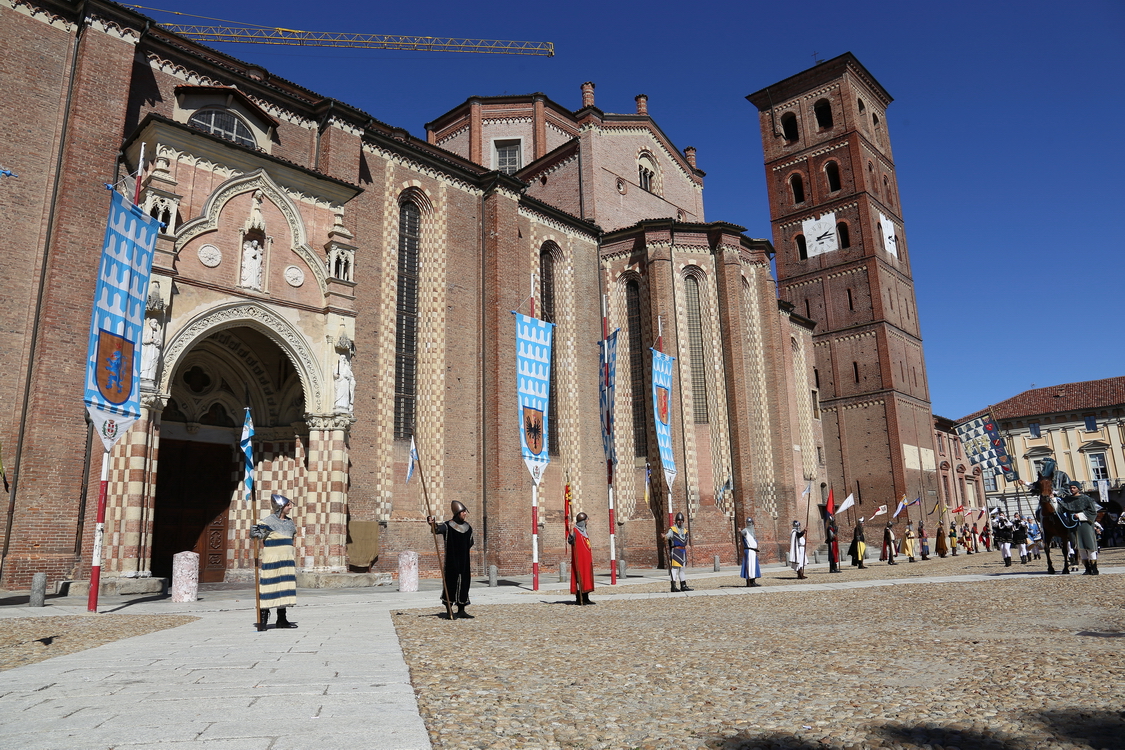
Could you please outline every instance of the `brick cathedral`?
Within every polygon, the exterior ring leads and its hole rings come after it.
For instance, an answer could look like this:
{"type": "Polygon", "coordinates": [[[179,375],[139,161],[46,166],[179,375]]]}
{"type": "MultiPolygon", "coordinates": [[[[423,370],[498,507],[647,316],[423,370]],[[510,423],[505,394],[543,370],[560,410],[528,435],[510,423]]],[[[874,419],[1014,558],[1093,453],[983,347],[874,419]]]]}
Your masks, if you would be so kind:
{"type": "Polygon", "coordinates": [[[805,517],[803,489],[858,479],[866,495],[911,482],[911,463],[889,445],[864,470],[854,427],[922,446],[908,427],[929,413],[904,247],[889,255],[875,216],[901,229],[896,200],[870,194],[863,162],[869,159],[894,184],[885,125],[857,124],[856,106],[881,115],[890,99],[850,55],[778,84],[763,119],[775,234],[773,243],[704,216],[703,179],[694,150],[670,143],[638,95],[634,112],[613,115],[596,106],[594,83],[582,84],[579,109],[569,109],[542,94],[471,98],[427,123],[425,139],[156,26],[130,9],[102,0],[0,0],[0,27],[7,44],[1,75],[21,101],[0,111],[3,164],[21,176],[0,183],[8,250],[0,258],[8,288],[0,314],[5,379],[0,437],[10,478],[0,586],[23,586],[40,570],[53,582],[88,578],[101,449],[86,420],[81,397],[95,271],[107,214],[105,187],[134,172],[145,149],[139,204],[163,222],[148,299],[143,415],[112,452],[102,581],[167,577],[176,551],[200,551],[201,581],[252,579],[249,527],[266,512],[268,493],[281,492],[296,501],[298,569],[319,576],[396,569],[398,551],[432,551],[420,481],[405,483],[411,437],[438,516],[456,499],[466,503],[477,532],[474,565],[525,574],[531,564],[531,478],[519,455],[513,310],[530,311],[556,324],[549,431],[552,460],[539,492],[541,559],[548,569],[564,558],[563,489],[569,482],[575,509],[589,513],[599,568],[608,566],[608,495],[598,416],[598,352],[604,295],[610,330],[618,329],[616,490],[618,555],[632,565],[661,565],[667,500],[689,517],[697,564],[736,559],[734,529],[752,514],[767,558],[777,560],[792,519],[805,517]],[[679,474],[671,488],[663,485],[653,423],[650,364],[659,333],[663,350],[676,356],[675,393],[670,408],[679,474]],[[832,210],[850,234],[832,250],[794,249],[793,227],[832,210]],[[242,502],[239,432],[247,400],[255,420],[256,498],[242,502]],[[358,559],[349,544],[359,526],[378,528],[380,555],[358,559]],[[836,191],[820,191],[820,154],[839,148],[836,191]],[[835,277],[865,280],[847,288],[870,319],[845,314],[835,277]],[[793,184],[788,162],[798,163],[805,192],[799,209],[784,202],[793,184]],[[862,369],[846,386],[848,356],[862,369]],[[777,246],[778,281],[769,270],[777,246]]]}

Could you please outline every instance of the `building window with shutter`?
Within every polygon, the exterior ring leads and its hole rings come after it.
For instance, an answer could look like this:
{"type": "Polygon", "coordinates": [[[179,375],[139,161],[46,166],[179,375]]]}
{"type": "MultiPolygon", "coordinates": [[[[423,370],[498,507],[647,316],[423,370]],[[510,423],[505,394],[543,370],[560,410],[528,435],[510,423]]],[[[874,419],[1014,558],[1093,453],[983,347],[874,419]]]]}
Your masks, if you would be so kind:
{"type": "Polygon", "coordinates": [[[508,141],[495,141],[496,170],[506,174],[511,175],[518,171],[521,167],[521,145],[519,140],[510,140],[508,141]]]}

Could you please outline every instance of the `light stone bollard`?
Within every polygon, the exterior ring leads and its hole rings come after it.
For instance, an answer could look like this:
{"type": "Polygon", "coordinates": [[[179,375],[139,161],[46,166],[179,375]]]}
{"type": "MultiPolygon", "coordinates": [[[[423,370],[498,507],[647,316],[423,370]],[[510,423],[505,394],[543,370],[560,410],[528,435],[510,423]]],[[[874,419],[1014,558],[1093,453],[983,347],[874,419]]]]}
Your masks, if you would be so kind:
{"type": "Polygon", "coordinates": [[[197,600],[199,569],[199,553],[185,551],[173,555],[172,602],[192,602],[197,600]]]}
{"type": "Polygon", "coordinates": [[[564,583],[569,582],[569,574],[568,565],[567,561],[560,561],[559,568],[559,582],[564,583]]]}
{"type": "Polygon", "coordinates": [[[29,604],[30,607],[44,607],[47,581],[47,574],[44,572],[38,572],[33,575],[29,604]]]}
{"type": "Polygon", "coordinates": [[[498,568],[494,565],[490,565],[488,579],[489,577],[489,587],[498,587],[498,568]]]}
{"type": "Polygon", "coordinates": [[[720,556],[715,554],[713,565],[713,572],[720,572],[720,556]]]}
{"type": "Polygon", "coordinates": [[[398,560],[399,588],[399,592],[417,592],[419,588],[419,554],[413,551],[404,551],[399,553],[398,560]]]}
{"type": "Polygon", "coordinates": [[[622,579],[626,577],[626,570],[627,568],[625,559],[620,559],[617,561],[618,571],[618,578],[622,578],[622,579]]]}

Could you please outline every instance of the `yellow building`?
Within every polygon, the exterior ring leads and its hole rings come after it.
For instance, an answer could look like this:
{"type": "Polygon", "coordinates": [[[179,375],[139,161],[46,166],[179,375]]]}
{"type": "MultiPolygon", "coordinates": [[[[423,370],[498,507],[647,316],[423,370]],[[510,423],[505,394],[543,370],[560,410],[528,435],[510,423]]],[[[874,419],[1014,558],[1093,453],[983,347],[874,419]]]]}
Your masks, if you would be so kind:
{"type": "Polygon", "coordinates": [[[959,425],[988,413],[995,420],[1021,480],[1008,483],[1000,473],[985,468],[982,482],[989,507],[1003,507],[1009,512],[1027,513],[1031,507],[1023,481],[1034,481],[1042,461],[1049,456],[1054,458],[1060,470],[1081,483],[1083,491],[1109,505],[1112,512],[1119,512],[1125,473],[1125,376],[1107,379],[1065,384],[1029,390],[958,420],[959,425]]]}

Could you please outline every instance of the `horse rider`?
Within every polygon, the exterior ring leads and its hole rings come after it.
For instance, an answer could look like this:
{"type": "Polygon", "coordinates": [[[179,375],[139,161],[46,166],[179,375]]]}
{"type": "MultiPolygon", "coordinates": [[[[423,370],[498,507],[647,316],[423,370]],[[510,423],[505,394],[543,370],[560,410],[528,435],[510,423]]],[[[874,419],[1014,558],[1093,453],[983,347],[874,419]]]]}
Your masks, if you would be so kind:
{"type": "Polygon", "coordinates": [[[1095,525],[1100,508],[1091,497],[1081,492],[1080,484],[1076,481],[1069,481],[1068,486],[1069,495],[1065,498],[1060,497],[1056,500],[1059,510],[1069,513],[1072,519],[1077,522],[1076,535],[1078,552],[1083,561],[1085,568],[1084,575],[1098,575],[1097,560],[1097,536],[1095,530],[1095,525]]]}

